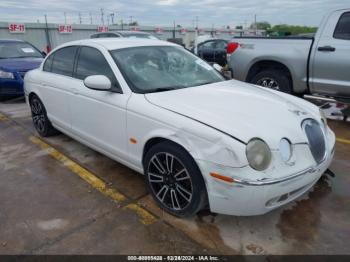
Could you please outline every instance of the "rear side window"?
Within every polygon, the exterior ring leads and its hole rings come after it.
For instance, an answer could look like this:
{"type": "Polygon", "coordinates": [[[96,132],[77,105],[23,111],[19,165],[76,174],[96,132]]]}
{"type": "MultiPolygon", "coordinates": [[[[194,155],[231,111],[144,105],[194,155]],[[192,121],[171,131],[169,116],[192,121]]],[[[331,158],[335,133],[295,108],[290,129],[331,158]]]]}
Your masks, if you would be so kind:
{"type": "Polygon", "coordinates": [[[67,76],[73,76],[74,61],[76,53],[76,52],[78,48],[77,46],[70,46],[72,47],[67,47],[57,50],[53,55],[53,59],[51,68],[51,72],[67,76]]]}
{"type": "Polygon", "coordinates": [[[90,47],[82,47],[78,58],[76,70],[76,78],[83,80],[87,77],[93,75],[104,75],[110,79],[112,85],[116,85],[117,82],[114,74],[104,56],[101,52],[94,48],[90,47]]]}
{"type": "Polygon", "coordinates": [[[346,13],[344,13],[340,18],[335,30],[334,34],[334,38],[341,39],[350,40],[350,12],[346,13]]]}
{"type": "Polygon", "coordinates": [[[44,64],[43,71],[51,72],[53,57],[53,55],[50,55],[46,60],[44,64]]]}

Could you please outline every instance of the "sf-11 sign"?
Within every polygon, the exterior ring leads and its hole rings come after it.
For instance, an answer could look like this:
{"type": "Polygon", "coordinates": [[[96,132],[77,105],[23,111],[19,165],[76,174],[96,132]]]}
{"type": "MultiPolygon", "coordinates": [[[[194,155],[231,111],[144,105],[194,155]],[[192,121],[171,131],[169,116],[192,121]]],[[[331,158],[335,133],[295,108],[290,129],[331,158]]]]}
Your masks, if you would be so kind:
{"type": "Polygon", "coordinates": [[[25,33],[25,24],[20,24],[12,23],[10,24],[9,25],[9,32],[12,33],[25,33]]]}

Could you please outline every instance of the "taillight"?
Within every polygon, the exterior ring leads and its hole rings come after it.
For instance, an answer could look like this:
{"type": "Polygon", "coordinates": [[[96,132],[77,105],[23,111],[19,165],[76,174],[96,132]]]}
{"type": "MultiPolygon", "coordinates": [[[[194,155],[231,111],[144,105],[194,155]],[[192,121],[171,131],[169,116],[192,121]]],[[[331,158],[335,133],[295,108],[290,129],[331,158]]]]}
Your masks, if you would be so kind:
{"type": "Polygon", "coordinates": [[[234,53],[239,46],[239,43],[235,42],[230,42],[229,44],[228,42],[227,49],[227,54],[231,54],[234,53]]]}

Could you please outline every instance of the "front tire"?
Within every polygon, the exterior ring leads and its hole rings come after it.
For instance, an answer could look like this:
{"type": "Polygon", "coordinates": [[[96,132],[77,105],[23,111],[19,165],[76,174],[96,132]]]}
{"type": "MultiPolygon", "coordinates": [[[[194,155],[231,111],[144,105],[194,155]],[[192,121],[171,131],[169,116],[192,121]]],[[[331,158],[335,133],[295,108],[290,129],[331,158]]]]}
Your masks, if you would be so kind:
{"type": "Polygon", "coordinates": [[[292,85],[291,81],[286,73],[282,70],[272,69],[268,69],[270,70],[265,70],[261,72],[254,76],[250,82],[256,85],[257,85],[269,88],[275,90],[290,94],[292,94],[292,85]]]}
{"type": "Polygon", "coordinates": [[[39,135],[43,137],[47,137],[52,136],[58,134],[58,132],[52,125],[49,119],[48,119],[46,110],[43,104],[39,98],[35,95],[30,99],[30,104],[32,116],[33,123],[35,128],[39,134],[39,135]]]}
{"type": "Polygon", "coordinates": [[[144,165],[146,184],[150,193],[161,208],[178,217],[189,217],[194,215],[205,206],[207,200],[206,187],[201,172],[193,159],[186,150],[172,142],[162,142],[151,148],[146,154],[144,160],[144,165]]]}

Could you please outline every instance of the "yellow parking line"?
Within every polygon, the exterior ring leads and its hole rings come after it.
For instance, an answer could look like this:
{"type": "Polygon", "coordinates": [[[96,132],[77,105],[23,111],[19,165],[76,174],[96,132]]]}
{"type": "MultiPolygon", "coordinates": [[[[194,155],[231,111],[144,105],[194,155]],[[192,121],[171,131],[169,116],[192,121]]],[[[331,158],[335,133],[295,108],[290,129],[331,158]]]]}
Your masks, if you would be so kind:
{"type": "Polygon", "coordinates": [[[337,138],[336,141],[341,143],[350,144],[350,140],[339,138],[337,138]]]}
{"type": "Polygon", "coordinates": [[[125,196],[114,189],[108,187],[105,182],[100,179],[87,170],[76,163],[40,139],[34,136],[30,136],[30,141],[38,145],[49,153],[49,155],[61,163],[71,171],[76,174],[102,193],[107,196],[120,203],[126,200],[125,196]]]}
{"type": "MultiPolygon", "coordinates": [[[[49,153],[49,155],[61,163],[71,171],[76,174],[87,182],[93,187],[98,190],[103,194],[108,197],[120,203],[121,203],[128,199],[121,193],[114,189],[107,186],[105,182],[100,179],[84,168],[67,157],[51,146],[35,136],[30,136],[30,141],[38,145],[49,153]]],[[[131,203],[127,205],[122,209],[128,209],[136,213],[139,218],[141,223],[145,225],[150,225],[156,222],[158,219],[149,212],[135,203],[131,203]]]]}
{"type": "Polygon", "coordinates": [[[0,121],[5,121],[9,119],[4,115],[0,113],[0,121]]]}
{"type": "Polygon", "coordinates": [[[138,205],[139,204],[132,203],[127,205],[122,209],[128,209],[134,211],[139,217],[141,222],[145,225],[149,225],[155,223],[157,220],[158,219],[146,210],[138,205]]]}

